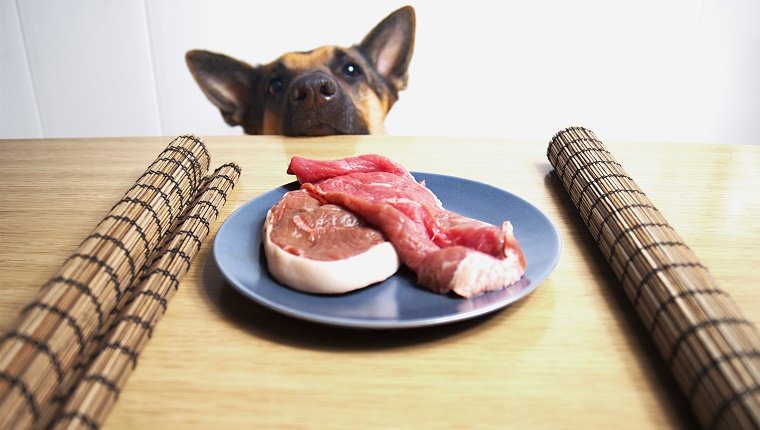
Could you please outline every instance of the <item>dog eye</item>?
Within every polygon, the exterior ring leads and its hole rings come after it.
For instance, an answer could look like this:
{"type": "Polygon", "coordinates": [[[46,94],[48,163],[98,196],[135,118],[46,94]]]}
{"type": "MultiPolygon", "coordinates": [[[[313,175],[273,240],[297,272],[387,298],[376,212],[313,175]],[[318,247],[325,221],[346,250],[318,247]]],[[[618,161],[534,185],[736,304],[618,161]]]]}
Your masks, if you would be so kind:
{"type": "Polygon", "coordinates": [[[344,76],[351,78],[357,77],[361,74],[361,70],[358,65],[357,65],[353,63],[346,63],[343,67],[343,68],[342,72],[344,76]]]}
{"type": "Polygon", "coordinates": [[[275,95],[281,91],[283,90],[284,84],[282,80],[278,78],[273,78],[268,82],[267,87],[267,91],[269,95],[275,95]]]}

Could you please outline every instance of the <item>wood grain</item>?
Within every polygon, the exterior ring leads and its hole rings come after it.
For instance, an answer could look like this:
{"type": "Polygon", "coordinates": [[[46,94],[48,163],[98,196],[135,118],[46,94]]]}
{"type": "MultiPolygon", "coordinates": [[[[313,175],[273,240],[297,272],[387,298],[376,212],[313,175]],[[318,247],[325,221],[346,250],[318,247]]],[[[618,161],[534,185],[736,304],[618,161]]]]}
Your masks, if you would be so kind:
{"type": "MultiPolygon", "coordinates": [[[[326,159],[366,153],[383,153],[413,170],[465,177],[501,187],[530,200],[556,223],[564,243],[560,263],[545,283],[528,298],[490,317],[455,325],[419,330],[380,332],[343,330],[292,320],[249,302],[224,283],[209,255],[213,230],[144,351],[105,425],[105,429],[138,428],[389,428],[505,428],[689,428],[698,424],[624,295],[615,288],[617,282],[551,170],[545,154],[547,142],[474,138],[392,137],[337,137],[306,139],[240,136],[203,138],[214,160],[236,161],[244,172],[218,219],[260,193],[292,180],[284,171],[292,154],[326,159]]],[[[0,141],[0,330],[4,331],[43,284],[166,144],[166,138],[122,138],[0,141]]],[[[760,275],[756,270],[760,229],[760,147],[732,145],[649,144],[604,142],[753,323],[760,324],[760,275]]]]}

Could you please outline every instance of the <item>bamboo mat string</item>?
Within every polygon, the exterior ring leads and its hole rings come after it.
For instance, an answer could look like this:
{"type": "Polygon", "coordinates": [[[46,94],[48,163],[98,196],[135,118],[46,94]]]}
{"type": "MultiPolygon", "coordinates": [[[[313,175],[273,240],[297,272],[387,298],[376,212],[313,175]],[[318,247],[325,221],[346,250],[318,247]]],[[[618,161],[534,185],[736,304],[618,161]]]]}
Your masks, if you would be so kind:
{"type": "Polygon", "coordinates": [[[28,428],[48,421],[79,380],[79,375],[87,368],[88,360],[96,355],[100,344],[106,337],[121,311],[134,297],[135,286],[145,275],[145,271],[157,257],[162,243],[166,243],[179,217],[188,211],[200,187],[208,185],[207,171],[211,160],[204,144],[194,136],[184,135],[173,140],[118,202],[41,289],[36,299],[21,311],[11,329],[0,337],[0,428],[28,428]]]}
{"type": "Polygon", "coordinates": [[[549,144],[547,156],[598,246],[607,259],[627,295],[692,407],[700,423],[706,428],[760,428],[760,337],[756,329],[726,292],[720,288],[707,269],[593,132],[582,127],[571,127],[556,134],[549,144]]]}

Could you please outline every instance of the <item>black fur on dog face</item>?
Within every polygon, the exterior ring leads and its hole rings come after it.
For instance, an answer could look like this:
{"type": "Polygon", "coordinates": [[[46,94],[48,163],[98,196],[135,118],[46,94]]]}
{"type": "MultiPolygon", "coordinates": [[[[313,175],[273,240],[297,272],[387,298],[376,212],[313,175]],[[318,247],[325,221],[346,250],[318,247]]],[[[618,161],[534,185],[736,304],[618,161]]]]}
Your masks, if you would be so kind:
{"type": "Polygon", "coordinates": [[[254,67],[226,55],[196,50],[187,53],[186,60],[192,74],[205,94],[220,110],[228,125],[241,125],[247,134],[281,134],[291,136],[312,136],[338,134],[369,134],[382,133],[384,120],[388,112],[398,98],[398,93],[405,88],[408,80],[407,71],[413,53],[415,22],[414,10],[409,6],[392,13],[371,31],[360,44],[347,48],[325,46],[306,52],[293,52],[285,54],[271,63],[254,67]]]}

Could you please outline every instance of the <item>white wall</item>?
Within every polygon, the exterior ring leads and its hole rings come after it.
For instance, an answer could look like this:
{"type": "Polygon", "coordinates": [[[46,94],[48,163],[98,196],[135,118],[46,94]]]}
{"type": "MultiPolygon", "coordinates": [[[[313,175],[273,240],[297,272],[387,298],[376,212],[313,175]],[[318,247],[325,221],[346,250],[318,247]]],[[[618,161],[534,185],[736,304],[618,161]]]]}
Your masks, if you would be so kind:
{"type": "MultiPolygon", "coordinates": [[[[469,0],[465,2],[409,1],[417,11],[417,41],[408,88],[386,121],[390,135],[471,135],[547,139],[568,125],[585,125],[607,140],[680,141],[760,144],[760,39],[760,4],[757,0],[501,1],[469,0]]],[[[184,51],[196,48],[220,51],[255,64],[269,62],[285,51],[310,49],[325,44],[349,45],[358,42],[375,24],[406,1],[363,2],[334,0],[261,2],[239,0],[0,0],[0,138],[194,134],[203,135],[240,134],[241,129],[228,127],[194,83],[184,63],[184,51]]]]}

